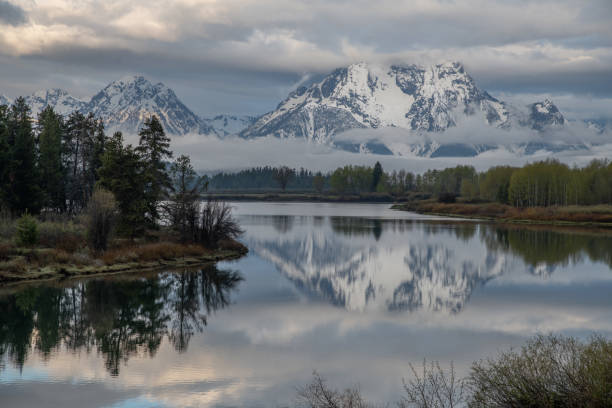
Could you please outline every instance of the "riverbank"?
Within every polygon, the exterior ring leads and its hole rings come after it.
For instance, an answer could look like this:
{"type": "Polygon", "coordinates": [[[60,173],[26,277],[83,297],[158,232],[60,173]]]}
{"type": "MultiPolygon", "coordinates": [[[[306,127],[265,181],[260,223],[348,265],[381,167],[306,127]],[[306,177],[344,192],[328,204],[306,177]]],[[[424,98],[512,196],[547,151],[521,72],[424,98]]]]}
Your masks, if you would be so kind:
{"type": "Polygon", "coordinates": [[[324,194],[297,192],[260,192],[256,193],[244,192],[231,193],[227,192],[221,193],[211,193],[210,196],[216,199],[230,201],[246,201],[281,202],[333,202],[337,203],[348,202],[379,203],[393,203],[398,201],[398,197],[392,195],[387,193],[372,193],[350,194],[324,194]]]}
{"type": "Polygon", "coordinates": [[[21,248],[4,245],[0,247],[0,286],[4,286],[28,282],[85,277],[113,274],[122,274],[188,267],[193,267],[219,261],[236,259],[248,253],[248,249],[242,244],[236,241],[229,241],[221,244],[217,250],[211,250],[198,245],[186,245],[168,242],[149,243],[133,245],[127,245],[111,249],[99,255],[94,255],[86,251],[72,253],[52,248],[21,248]]]}
{"type": "Polygon", "coordinates": [[[392,209],[415,212],[421,214],[435,215],[485,220],[510,223],[544,224],[561,225],[579,225],[605,227],[612,227],[612,205],[550,207],[538,207],[521,209],[498,203],[441,203],[434,200],[417,200],[393,205],[392,209]]]}

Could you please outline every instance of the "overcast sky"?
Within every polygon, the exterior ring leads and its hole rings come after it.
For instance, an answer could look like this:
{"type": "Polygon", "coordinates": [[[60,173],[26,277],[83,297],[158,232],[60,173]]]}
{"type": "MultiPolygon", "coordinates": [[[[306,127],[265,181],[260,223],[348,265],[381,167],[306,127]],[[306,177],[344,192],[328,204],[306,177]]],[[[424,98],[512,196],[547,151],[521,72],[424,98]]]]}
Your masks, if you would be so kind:
{"type": "Polygon", "coordinates": [[[197,113],[207,115],[219,113],[260,114],[270,110],[295,86],[308,78],[357,61],[428,64],[452,60],[461,61],[480,87],[495,95],[523,101],[549,94],[566,114],[570,111],[580,116],[612,116],[612,0],[412,0],[301,0],[130,0],[0,0],[0,92],[12,97],[42,88],[61,87],[80,97],[88,97],[111,81],[126,75],[139,73],[172,87],[182,100],[197,113]]]}

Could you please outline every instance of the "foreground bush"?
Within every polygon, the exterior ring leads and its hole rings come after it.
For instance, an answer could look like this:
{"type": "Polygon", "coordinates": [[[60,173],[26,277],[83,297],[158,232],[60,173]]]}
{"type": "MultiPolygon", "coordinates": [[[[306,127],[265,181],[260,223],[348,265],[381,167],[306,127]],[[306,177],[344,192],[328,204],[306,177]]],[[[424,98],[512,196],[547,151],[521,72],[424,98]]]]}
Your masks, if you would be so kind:
{"type": "Polygon", "coordinates": [[[474,364],[468,380],[472,393],[470,406],[478,407],[612,407],[612,343],[602,337],[594,337],[587,343],[583,343],[573,338],[557,336],[537,336],[520,349],[501,353],[497,358],[484,360],[474,364]]]}
{"type": "MultiPolygon", "coordinates": [[[[479,361],[474,363],[468,376],[464,378],[457,378],[452,364],[449,370],[442,370],[438,363],[423,364],[422,372],[416,370],[411,364],[412,377],[404,381],[404,396],[396,405],[401,408],[451,408],[455,407],[546,408],[612,407],[612,342],[600,336],[593,336],[586,344],[574,338],[554,335],[544,336],[540,335],[528,341],[521,349],[501,352],[497,357],[479,361]]],[[[313,381],[305,387],[298,390],[298,397],[303,405],[312,408],[338,408],[371,406],[366,404],[357,387],[339,391],[332,388],[315,372],[313,381]]]]}
{"type": "Polygon", "coordinates": [[[114,195],[109,191],[102,189],[98,189],[92,194],[87,207],[87,231],[88,239],[91,249],[98,251],[103,251],[107,249],[109,237],[114,226],[117,216],[117,205],[114,195]]]}
{"type": "Polygon", "coordinates": [[[38,241],[38,228],[36,219],[31,215],[26,212],[17,222],[17,244],[21,246],[34,246],[38,241]]]}
{"type": "Polygon", "coordinates": [[[231,207],[228,203],[219,201],[209,198],[207,202],[202,207],[199,218],[196,236],[197,241],[207,247],[213,249],[217,249],[221,241],[231,241],[243,233],[238,224],[231,214],[231,207]]]}
{"type": "Polygon", "coordinates": [[[40,222],[38,226],[39,236],[38,242],[40,246],[47,248],[53,248],[71,253],[75,252],[85,246],[86,242],[86,232],[84,226],[72,220],[62,219],[40,222]]]}

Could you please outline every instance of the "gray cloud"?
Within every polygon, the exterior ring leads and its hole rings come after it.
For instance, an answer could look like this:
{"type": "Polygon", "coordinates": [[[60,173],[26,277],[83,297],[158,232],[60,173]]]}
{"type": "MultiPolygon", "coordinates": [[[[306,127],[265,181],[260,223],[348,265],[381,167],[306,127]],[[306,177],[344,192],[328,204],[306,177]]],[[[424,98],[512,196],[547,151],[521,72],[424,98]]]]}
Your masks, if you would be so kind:
{"type": "Polygon", "coordinates": [[[40,4],[22,3],[31,25],[9,27],[0,33],[0,60],[9,60],[15,69],[8,68],[0,80],[0,91],[9,94],[28,93],[39,87],[62,86],[75,93],[92,94],[106,82],[127,74],[140,73],[173,87],[196,112],[203,114],[229,113],[259,114],[272,109],[301,78],[328,73],[335,68],[359,61],[426,64],[459,59],[482,88],[499,93],[591,94],[604,99],[612,96],[612,4],[609,0],[509,1],[505,0],[413,1],[382,0],[374,3],[366,0],[228,0],[221,2],[175,0],[170,8],[160,0],[124,2],[115,0],[72,3],[67,0],[50,0],[40,4]]]}
{"type": "Polygon", "coordinates": [[[23,9],[5,0],[0,0],[0,24],[6,24],[16,26],[24,23],[28,20],[26,14],[23,9]]]}

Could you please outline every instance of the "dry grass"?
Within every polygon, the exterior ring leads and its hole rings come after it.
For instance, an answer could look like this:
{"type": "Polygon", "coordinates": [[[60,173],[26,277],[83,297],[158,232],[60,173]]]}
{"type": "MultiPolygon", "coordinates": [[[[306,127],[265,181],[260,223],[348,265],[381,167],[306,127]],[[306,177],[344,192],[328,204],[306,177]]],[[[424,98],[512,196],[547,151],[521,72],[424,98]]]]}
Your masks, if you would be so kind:
{"type": "Polygon", "coordinates": [[[71,253],[75,252],[82,248],[87,244],[86,235],[84,227],[80,224],[75,223],[71,221],[45,221],[38,224],[39,241],[39,246],[47,248],[52,248],[62,250],[71,253]]]}
{"type": "Polygon", "coordinates": [[[496,203],[442,203],[429,200],[409,203],[402,208],[425,213],[443,214],[481,218],[490,218],[506,220],[526,220],[538,222],[560,222],[583,223],[612,223],[612,205],[550,207],[539,207],[520,209],[507,205],[496,203]]]}
{"type": "Polygon", "coordinates": [[[107,251],[101,256],[101,260],[107,265],[131,262],[149,262],[161,260],[170,260],[184,257],[203,256],[211,253],[211,251],[199,245],[184,245],[175,243],[163,242],[158,243],[152,243],[139,245],[127,246],[111,249],[107,251]]]}

